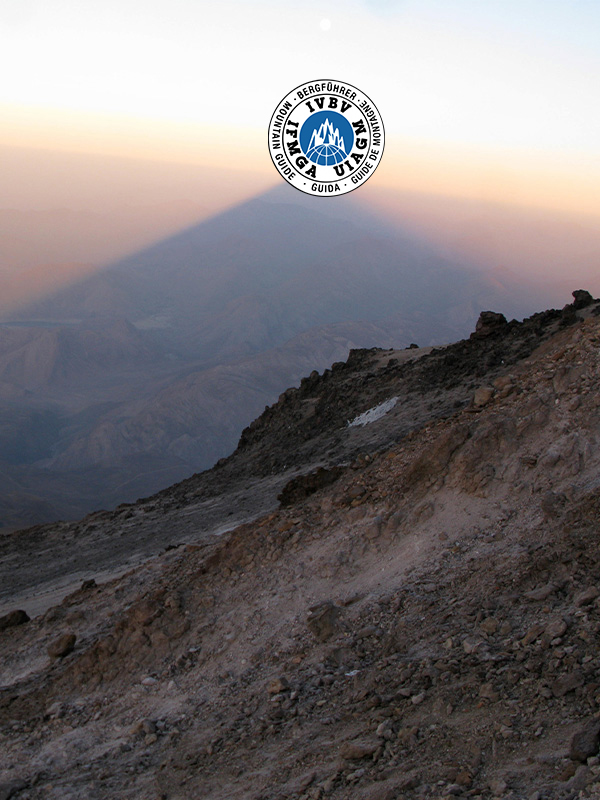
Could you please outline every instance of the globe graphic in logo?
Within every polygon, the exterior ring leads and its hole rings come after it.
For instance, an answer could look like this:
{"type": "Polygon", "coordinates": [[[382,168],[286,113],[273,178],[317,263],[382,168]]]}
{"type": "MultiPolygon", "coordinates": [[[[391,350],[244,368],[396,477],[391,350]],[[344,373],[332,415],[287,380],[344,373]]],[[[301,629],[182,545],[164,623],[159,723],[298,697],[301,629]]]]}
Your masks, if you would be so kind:
{"type": "Polygon", "coordinates": [[[301,149],[309,160],[317,165],[328,166],[339,164],[350,154],[354,143],[354,132],[351,125],[344,115],[332,110],[323,110],[311,114],[305,121],[301,127],[299,141],[301,149]]]}

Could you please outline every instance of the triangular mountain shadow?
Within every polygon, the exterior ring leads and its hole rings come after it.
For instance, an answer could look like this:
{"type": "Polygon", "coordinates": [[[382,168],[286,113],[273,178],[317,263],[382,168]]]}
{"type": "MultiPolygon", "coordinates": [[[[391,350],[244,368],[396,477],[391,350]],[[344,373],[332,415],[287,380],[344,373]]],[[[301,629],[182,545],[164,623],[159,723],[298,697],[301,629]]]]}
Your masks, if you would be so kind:
{"type": "Polygon", "coordinates": [[[108,507],[146,495],[212,464],[233,450],[243,428],[284,391],[315,370],[322,371],[336,361],[345,360],[351,348],[442,344],[468,335],[481,309],[492,308],[517,317],[539,304],[511,274],[487,276],[446,257],[427,240],[385,222],[353,197],[312,198],[283,185],[171,236],[120,261],[20,313],[18,330],[0,325],[0,450],[6,490],[0,493],[0,518],[7,526],[57,516],[71,517],[100,506],[108,507]]]}
{"type": "Polygon", "coordinates": [[[280,334],[264,338],[264,347],[281,343],[312,326],[351,320],[380,320],[391,315],[404,314],[444,317],[449,307],[464,309],[452,319],[462,316],[466,332],[483,303],[496,297],[507,314],[523,315],[536,303],[516,288],[517,278],[511,275],[500,284],[446,256],[426,239],[386,221],[351,196],[324,199],[306,196],[286,185],[274,188],[216,216],[189,227],[119,261],[44,300],[20,311],[12,317],[20,321],[32,319],[64,323],[123,316],[143,331],[168,331],[171,348],[193,349],[210,327],[217,331],[223,320],[239,329],[236,317],[241,313],[252,326],[260,318],[273,332],[281,326],[280,334]]]}

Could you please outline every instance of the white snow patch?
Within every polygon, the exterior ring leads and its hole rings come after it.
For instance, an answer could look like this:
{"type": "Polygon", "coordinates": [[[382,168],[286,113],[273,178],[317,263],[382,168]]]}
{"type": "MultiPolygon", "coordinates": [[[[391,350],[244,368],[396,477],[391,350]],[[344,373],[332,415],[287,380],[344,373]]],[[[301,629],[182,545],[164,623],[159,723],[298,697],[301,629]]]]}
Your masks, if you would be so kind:
{"type": "Polygon", "coordinates": [[[392,409],[396,404],[398,400],[397,396],[387,400],[380,404],[364,412],[348,423],[348,427],[364,426],[380,419],[392,409]]]}

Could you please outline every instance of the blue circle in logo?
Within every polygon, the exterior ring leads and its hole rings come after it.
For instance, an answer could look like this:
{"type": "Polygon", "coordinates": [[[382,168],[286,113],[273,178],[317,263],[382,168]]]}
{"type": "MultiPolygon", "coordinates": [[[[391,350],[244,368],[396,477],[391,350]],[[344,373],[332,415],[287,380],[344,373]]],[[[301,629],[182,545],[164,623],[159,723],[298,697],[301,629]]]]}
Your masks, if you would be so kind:
{"type": "Polygon", "coordinates": [[[354,144],[354,132],[351,125],[344,115],[332,110],[322,110],[312,114],[306,119],[301,128],[299,139],[300,146],[306,157],[315,164],[324,166],[335,165],[343,161],[350,153],[354,144]]]}

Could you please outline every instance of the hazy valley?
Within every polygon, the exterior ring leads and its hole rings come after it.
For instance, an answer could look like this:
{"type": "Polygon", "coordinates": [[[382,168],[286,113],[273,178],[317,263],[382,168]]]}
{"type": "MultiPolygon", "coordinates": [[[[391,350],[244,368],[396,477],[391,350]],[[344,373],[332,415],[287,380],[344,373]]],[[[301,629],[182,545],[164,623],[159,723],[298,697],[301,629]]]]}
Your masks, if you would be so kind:
{"type": "Polygon", "coordinates": [[[446,256],[424,236],[398,227],[344,197],[322,212],[281,188],[244,203],[54,291],[49,297],[13,311],[0,328],[0,452],[4,481],[0,499],[2,525],[7,528],[59,518],[71,519],[91,510],[137,499],[209,466],[235,448],[241,430],[288,386],[297,385],[302,376],[345,358],[352,347],[443,344],[467,333],[482,307],[499,307],[510,316],[521,316],[558,295],[554,287],[540,288],[505,270],[478,271],[446,256]]]}

